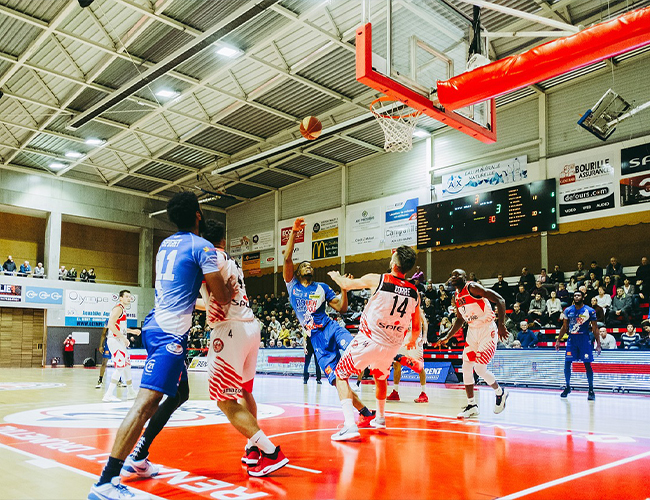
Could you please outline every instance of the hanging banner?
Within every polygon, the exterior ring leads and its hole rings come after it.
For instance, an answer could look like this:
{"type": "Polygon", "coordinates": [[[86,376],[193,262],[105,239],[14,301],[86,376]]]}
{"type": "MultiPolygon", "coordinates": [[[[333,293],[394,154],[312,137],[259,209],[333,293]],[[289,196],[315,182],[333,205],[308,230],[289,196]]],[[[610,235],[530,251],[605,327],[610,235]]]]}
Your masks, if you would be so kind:
{"type": "Polygon", "coordinates": [[[269,250],[261,251],[260,254],[260,268],[273,268],[276,261],[275,252],[274,248],[269,250]]]}
{"type": "Polygon", "coordinates": [[[7,302],[22,302],[22,285],[0,284],[0,301],[7,302]]]}
{"type": "Polygon", "coordinates": [[[240,236],[230,240],[230,245],[229,254],[234,257],[239,257],[243,254],[251,251],[251,240],[246,236],[240,236]]]}
{"type": "Polygon", "coordinates": [[[351,227],[351,231],[360,231],[380,227],[379,207],[369,207],[365,208],[356,208],[349,210],[347,217],[347,222],[351,227]]]}
{"type": "Polygon", "coordinates": [[[242,268],[245,272],[249,272],[260,269],[260,252],[251,252],[253,253],[244,254],[242,261],[242,268]]]}
{"type": "Polygon", "coordinates": [[[650,202],[650,172],[645,174],[627,178],[620,180],[620,198],[622,206],[636,205],[650,202]]]}
{"type": "Polygon", "coordinates": [[[561,217],[615,208],[614,188],[615,184],[615,172],[610,160],[609,154],[603,153],[597,155],[582,153],[565,157],[559,176],[560,181],[558,190],[559,196],[559,213],[561,217]]]}
{"type": "MultiPolygon", "coordinates": [[[[304,215],[305,223],[305,228],[295,235],[294,244],[293,263],[307,260],[315,260],[339,256],[339,223],[341,216],[341,209],[337,208],[319,213],[304,215]]],[[[279,222],[278,227],[280,234],[280,247],[277,253],[278,262],[280,266],[284,260],[283,253],[289,238],[293,224],[295,219],[287,219],[279,222]]]]}
{"type": "Polygon", "coordinates": [[[636,147],[625,148],[621,150],[621,174],[624,175],[632,174],[646,171],[650,171],[650,142],[636,147]]]}
{"type": "Polygon", "coordinates": [[[406,220],[415,220],[417,216],[418,197],[408,199],[402,202],[402,201],[390,204],[386,207],[385,218],[385,222],[388,223],[398,222],[406,220]]]}
{"type": "Polygon", "coordinates": [[[338,217],[334,218],[320,221],[313,224],[312,231],[312,240],[321,240],[334,237],[338,237],[338,217]]]}
{"type": "MultiPolygon", "coordinates": [[[[66,290],[64,303],[65,311],[65,326],[94,327],[105,327],[113,307],[120,301],[117,293],[73,290],[66,290]]],[[[138,296],[132,294],[133,299],[128,310],[126,310],[127,322],[128,327],[137,327],[137,316],[136,318],[138,296]]]]}
{"type": "Polygon", "coordinates": [[[252,243],[252,251],[255,251],[271,249],[274,247],[274,231],[268,231],[264,232],[261,232],[253,235],[251,239],[252,243]]]}
{"type": "Polygon", "coordinates": [[[442,176],[442,188],[443,198],[452,198],[479,191],[483,191],[502,188],[509,184],[528,182],[527,154],[491,164],[473,168],[460,172],[456,172],[442,176]]]}

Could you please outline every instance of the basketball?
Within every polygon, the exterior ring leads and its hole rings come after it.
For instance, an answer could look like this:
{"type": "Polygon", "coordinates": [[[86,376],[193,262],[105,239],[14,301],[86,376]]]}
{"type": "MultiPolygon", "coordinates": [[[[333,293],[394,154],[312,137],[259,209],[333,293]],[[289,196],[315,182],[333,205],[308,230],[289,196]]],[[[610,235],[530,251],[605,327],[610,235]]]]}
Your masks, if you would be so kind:
{"type": "Polygon", "coordinates": [[[313,116],[310,116],[303,119],[300,125],[300,132],[305,138],[309,140],[313,140],[317,139],[320,135],[322,131],[322,124],[319,119],[313,116]]]}

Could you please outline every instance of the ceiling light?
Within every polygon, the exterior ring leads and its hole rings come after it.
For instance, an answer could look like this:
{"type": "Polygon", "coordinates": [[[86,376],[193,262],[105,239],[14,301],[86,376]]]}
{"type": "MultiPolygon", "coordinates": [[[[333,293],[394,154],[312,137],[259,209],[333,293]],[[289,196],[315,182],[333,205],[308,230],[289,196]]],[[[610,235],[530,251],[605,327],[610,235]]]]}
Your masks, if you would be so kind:
{"type": "Polygon", "coordinates": [[[164,89],[163,90],[159,90],[156,94],[157,96],[165,98],[174,98],[180,95],[179,92],[174,91],[170,90],[164,89]]]}
{"type": "Polygon", "coordinates": [[[103,145],[106,141],[102,139],[93,138],[89,138],[84,142],[88,145],[98,146],[99,145],[103,145]]]}
{"type": "Polygon", "coordinates": [[[430,135],[430,133],[424,130],[420,129],[415,129],[413,133],[413,136],[418,137],[423,137],[421,138],[429,137],[430,135]]]}
{"type": "Polygon", "coordinates": [[[66,167],[66,165],[61,163],[53,163],[48,166],[53,170],[58,170],[62,169],[66,167]]]}
{"type": "Polygon", "coordinates": [[[73,151],[68,151],[70,152],[66,152],[65,155],[66,157],[71,158],[77,159],[82,158],[86,155],[84,154],[79,152],[73,151]]]}
{"type": "Polygon", "coordinates": [[[231,58],[235,58],[238,57],[244,53],[240,50],[229,46],[222,45],[218,48],[217,53],[223,56],[231,58]]]}

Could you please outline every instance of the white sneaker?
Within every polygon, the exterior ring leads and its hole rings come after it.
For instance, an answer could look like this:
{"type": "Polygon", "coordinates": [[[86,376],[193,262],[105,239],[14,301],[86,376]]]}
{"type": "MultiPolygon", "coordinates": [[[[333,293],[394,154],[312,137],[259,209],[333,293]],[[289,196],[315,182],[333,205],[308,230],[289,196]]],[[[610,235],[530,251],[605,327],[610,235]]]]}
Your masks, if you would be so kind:
{"type": "Polygon", "coordinates": [[[122,400],[114,395],[106,393],[102,399],[103,402],[122,402],[120,401],[122,400]]]}
{"type": "Polygon", "coordinates": [[[468,404],[457,416],[458,419],[469,418],[474,417],[479,415],[479,409],[477,405],[475,404],[468,404]]]}
{"type": "Polygon", "coordinates": [[[494,411],[495,414],[501,413],[505,408],[506,406],[506,401],[509,395],[509,392],[504,389],[503,388],[503,392],[500,396],[496,396],[494,411]]]}
{"type": "Polygon", "coordinates": [[[349,427],[344,426],[336,433],[331,436],[331,440],[336,441],[345,441],[354,439],[361,436],[360,435],[357,425],[354,425],[349,427]]]}
{"type": "Polygon", "coordinates": [[[150,496],[142,492],[136,491],[121,484],[119,477],[114,477],[110,483],[106,483],[99,486],[93,485],[88,495],[88,500],[147,500],[151,498],[150,496]]]}
{"type": "Polygon", "coordinates": [[[121,476],[127,478],[132,477],[135,475],[142,478],[150,478],[156,476],[160,470],[159,466],[152,463],[146,458],[139,461],[134,460],[130,455],[125,461],[120,473],[121,476]]]}
{"type": "Polygon", "coordinates": [[[379,418],[377,417],[370,422],[370,426],[377,429],[385,429],[386,427],[386,419],[384,418],[379,418]]]}
{"type": "Polygon", "coordinates": [[[104,385],[100,382],[99,381],[95,387],[97,389],[101,389],[103,386],[104,385]]]}
{"type": "Polygon", "coordinates": [[[134,389],[130,388],[127,392],[127,400],[131,400],[136,398],[137,397],[137,393],[134,389]]]}

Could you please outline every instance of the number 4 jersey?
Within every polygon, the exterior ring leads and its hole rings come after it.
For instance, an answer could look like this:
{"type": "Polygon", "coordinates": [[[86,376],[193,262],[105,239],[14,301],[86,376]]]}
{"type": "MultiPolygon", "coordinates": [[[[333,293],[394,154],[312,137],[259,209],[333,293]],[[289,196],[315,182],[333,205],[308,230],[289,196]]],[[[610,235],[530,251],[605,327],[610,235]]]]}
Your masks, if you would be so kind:
{"type": "Polygon", "coordinates": [[[360,324],[360,332],[371,338],[376,342],[383,345],[396,345],[401,346],[411,324],[413,314],[419,305],[419,295],[414,285],[407,281],[396,277],[391,274],[383,274],[378,287],[369,300],[362,314],[360,324]]]}

